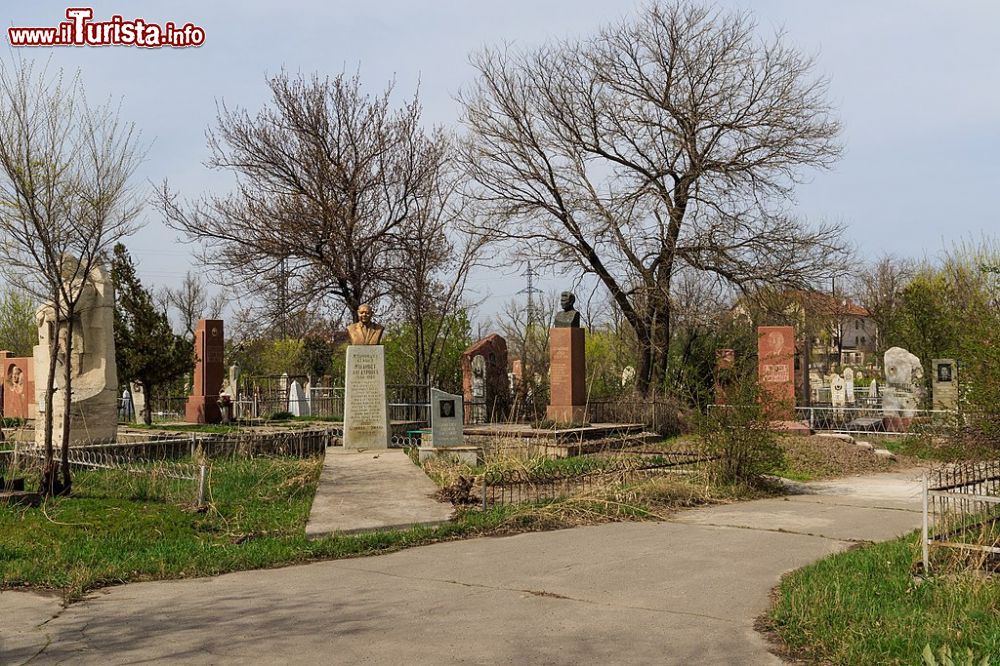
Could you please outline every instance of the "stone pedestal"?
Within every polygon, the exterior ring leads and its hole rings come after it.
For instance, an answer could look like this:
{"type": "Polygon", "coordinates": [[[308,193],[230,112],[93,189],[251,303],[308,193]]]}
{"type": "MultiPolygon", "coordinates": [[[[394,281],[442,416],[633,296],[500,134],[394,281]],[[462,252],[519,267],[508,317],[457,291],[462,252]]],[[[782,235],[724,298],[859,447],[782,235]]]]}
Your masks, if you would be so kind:
{"type": "Polygon", "coordinates": [[[220,423],[222,419],[219,403],[219,396],[224,377],[224,332],[222,320],[199,320],[195,332],[194,342],[196,361],[194,373],[194,386],[185,408],[185,421],[189,423],[220,423]]]}
{"type": "Polygon", "coordinates": [[[547,418],[558,423],[580,423],[586,420],[586,378],[585,333],[583,328],[567,328],[550,328],[550,401],[546,413],[547,418]]]}
{"type": "Polygon", "coordinates": [[[384,348],[380,345],[349,345],[346,352],[346,360],[343,445],[345,449],[384,449],[389,447],[390,433],[387,408],[384,364],[384,348]]]}
{"type": "Polygon", "coordinates": [[[794,358],[795,354],[794,327],[789,326],[759,326],[758,331],[758,375],[762,401],[769,419],[793,419],[795,412],[794,358]]]}

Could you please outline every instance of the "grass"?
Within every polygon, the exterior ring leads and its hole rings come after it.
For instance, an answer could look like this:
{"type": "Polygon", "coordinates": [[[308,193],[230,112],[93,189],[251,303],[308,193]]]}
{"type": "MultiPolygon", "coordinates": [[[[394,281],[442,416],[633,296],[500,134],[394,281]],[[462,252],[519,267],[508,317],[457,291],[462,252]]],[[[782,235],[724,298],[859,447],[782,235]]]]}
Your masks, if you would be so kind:
{"type": "Polygon", "coordinates": [[[850,664],[917,664],[926,645],[936,654],[945,645],[955,654],[964,655],[968,649],[978,658],[1000,655],[1000,581],[966,574],[920,579],[913,576],[913,567],[918,558],[919,536],[911,535],[891,541],[867,546],[833,556],[790,574],[781,582],[770,616],[772,627],[796,656],[812,663],[850,664]]]}
{"type": "Polygon", "coordinates": [[[489,534],[503,534],[620,520],[658,519],[679,507],[758,496],[767,491],[736,487],[714,486],[699,478],[657,478],[631,484],[602,488],[583,496],[526,505],[460,509],[454,522],[434,528],[419,528],[307,540],[304,531],[321,466],[320,459],[259,458],[216,462],[212,469],[210,509],[205,512],[157,499],[143,483],[125,483],[114,473],[95,471],[76,473],[72,497],[48,499],[42,506],[33,508],[0,505],[0,588],[31,587],[60,590],[67,600],[75,600],[90,589],[127,582],[214,575],[232,571],[272,567],[317,560],[372,555],[433,542],[489,534]]]}
{"type": "Polygon", "coordinates": [[[941,435],[913,434],[902,437],[888,438],[885,444],[888,449],[899,455],[903,455],[924,460],[940,462],[953,462],[980,459],[996,459],[1000,454],[996,445],[990,446],[983,443],[974,443],[965,441],[956,435],[941,435]]]}

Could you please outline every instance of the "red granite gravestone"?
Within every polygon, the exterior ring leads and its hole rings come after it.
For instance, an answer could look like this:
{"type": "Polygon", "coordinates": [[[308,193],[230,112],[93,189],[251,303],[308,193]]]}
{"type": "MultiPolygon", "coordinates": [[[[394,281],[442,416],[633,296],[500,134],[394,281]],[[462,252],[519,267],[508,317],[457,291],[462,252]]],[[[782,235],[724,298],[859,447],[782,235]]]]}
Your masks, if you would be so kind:
{"type": "Polygon", "coordinates": [[[794,417],[795,399],[794,363],[795,353],[794,328],[790,326],[760,326],[758,330],[758,374],[762,400],[769,417],[773,419],[790,419],[794,417]]]}
{"type": "Polygon", "coordinates": [[[222,320],[199,320],[195,332],[194,344],[196,361],[195,365],[193,391],[186,404],[185,419],[188,423],[221,423],[221,410],[218,402],[224,375],[224,340],[222,320]]]}
{"type": "Polygon", "coordinates": [[[466,349],[462,356],[463,392],[466,421],[472,423],[488,422],[504,418],[506,408],[509,402],[508,353],[506,339],[496,334],[492,334],[479,340],[466,349]],[[477,357],[483,358],[477,361],[477,357]]]}
{"type": "Polygon", "coordinates": [[[586,378],[585,333],[583,328],[575,327],[550,328],[550,399],[546,414],[547,418],[558,423],[583,423],[586,418],[586,378]]]}

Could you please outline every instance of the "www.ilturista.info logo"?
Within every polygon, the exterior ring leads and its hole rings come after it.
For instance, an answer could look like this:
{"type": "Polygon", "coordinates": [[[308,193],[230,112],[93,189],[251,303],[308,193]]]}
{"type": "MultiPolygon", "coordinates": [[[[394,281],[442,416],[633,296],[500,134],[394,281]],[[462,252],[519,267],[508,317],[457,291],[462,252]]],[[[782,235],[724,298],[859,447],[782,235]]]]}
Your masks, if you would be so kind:
{"type": "Polygon", "coordinates": [[[135,46],[149,48],[171,47],[176,48],[201,46],[205,40],[205,30],[189,22],[181,26],[169,21],[162,25],[139,18],[128,20],[119,15],[113,15],[109,21],[92,21],[94,9],[83,7],[66,8],[65,16],[68,20],[54,27],[11,27],[7,29],[11,46],[135,46]]]}

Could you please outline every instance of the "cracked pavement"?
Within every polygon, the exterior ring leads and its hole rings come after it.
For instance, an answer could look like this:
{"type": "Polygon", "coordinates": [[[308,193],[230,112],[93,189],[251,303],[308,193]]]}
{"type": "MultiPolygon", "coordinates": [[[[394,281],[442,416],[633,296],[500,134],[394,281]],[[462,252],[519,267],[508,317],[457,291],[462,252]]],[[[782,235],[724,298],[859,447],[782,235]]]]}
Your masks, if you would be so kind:
{"type": "Polygon", "coordinates": [[[752,624],[767,609],[769,592],[783,574],[861,541],[888,539],[920,526],[920,490],[917,471],[802,485],[802,495],[683,511],[664,523],[625,523],[436,544],[376,557],[323,562],[271,570],[240,572],[212,578],[132,584],[101,590],[62,610],[58,598],[13,590],[0,593],[0,664],[274,663],[457,664],[781,664],[752,624]]]}

